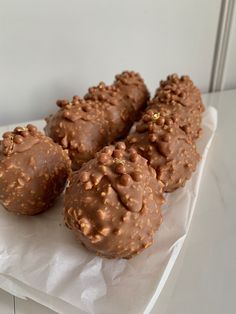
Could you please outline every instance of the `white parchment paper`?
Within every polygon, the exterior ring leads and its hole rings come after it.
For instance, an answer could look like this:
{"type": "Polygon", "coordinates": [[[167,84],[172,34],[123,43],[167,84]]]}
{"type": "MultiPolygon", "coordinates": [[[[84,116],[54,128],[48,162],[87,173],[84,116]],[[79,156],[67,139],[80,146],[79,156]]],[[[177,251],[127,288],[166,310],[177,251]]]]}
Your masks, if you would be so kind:
{"type": "MultiPolygon", "coordinates": [[[[156,235],[154,244],[138,256],[130,260],[109,260],[98,257],[89,252],[78,243],[71,231],[64,226],[62,212],[62,197],[52,209],[40,215],[29,217],[22,217],[9,213],[0,206],[0,287],[5,290],[19,297],[28,297],[62,314],[95,313],[103,314],[138,313],[148,313],[152,308],[166,281],[184,242],[192,217],[198,193],[201,176],[206,158],[217,124],[217,111],[210,106],[204,114],[203,125],[203,136],[198,142],[198,149],[202,156],[202,160],[192,178],[185,187],[167,195],[167,202],[163,209],[163,223],[156,235]]],[[[11,129],[15,126],[0,127],[0,133],[11,129]]],[[[44,121],[33,121],[37,126],[42,129],[44,121]]]]}

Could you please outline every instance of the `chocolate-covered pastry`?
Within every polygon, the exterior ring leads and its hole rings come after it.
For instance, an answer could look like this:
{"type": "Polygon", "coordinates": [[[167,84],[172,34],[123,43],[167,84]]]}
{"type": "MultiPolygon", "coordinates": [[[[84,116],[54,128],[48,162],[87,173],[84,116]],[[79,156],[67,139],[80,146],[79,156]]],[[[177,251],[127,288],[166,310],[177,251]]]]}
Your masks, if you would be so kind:
{"type": "Polygon", "coordinates": [[[179,77],[175,74],[168,76],[166,81],[161,81],[160,86],[157,90],[155,95],[152,101],[150,102],[149,109],[155,109],[160,112],[167,117],[171,117],[174,118],[184,132],[194,140],[198,138],[200,134],[201,130],[201,118],[204,107],[201,98],[200,92],[193,83],[188,76],[183,76],[179,77]]]}
{"type": "Polygon", "coordinates": [[[128,72],[126,71],[119,75],[116,75],[114,84],[110,86],[105,85],[102,81],[97,87],[91,87],[88,92],[85,96],[85,99],[95,100],[103,103],[104,110],[106,114],[107,120],[109,123],[109,133],[110,137],[109,144],[116,139],[121,138],[127,135],[134,121],[135,121],[141,117],[141,111],[148,101],[149,95],[148,91],[140,75],[134,72],[128,72]]]}
{"type": "Polygon", "coordinates": [[[56,142],[60,144],[63,148],[67,148],[69,152],[69,155],[72,161],[72,165],[73,171],[81,167],[82,163],[94,157],[94,154],[109,141],[109,123],[106,118],[101,102],[80,99],[78,96],[74,96],[72,102],[62,101],[58,101],[57,105],[62,108],[58,112],[47,119],[48,123],[45,129],[46,133],[56,142]]]}
{"type": "Polygon", "coordinates": [[[137,125],[134,133],[128,136],[127,141],[127,146],[135,148],[137,152],[147,159],[149,164],[157,171],[157,178],[163,182],[165,186],[164,189],[165,192],[170,192],[185,184],[186,180],[188,180],[195,169],[200,157],[196,150],[195,145],[182,129],[180,129],[178,124],[175,120],[175,118],[166,117],[161,113],[154,109],[149,109],[137,125]]]}
{"type": "Polygon", "coordinates": [[[65,101],[58,101],[57,104],[60,108],[58,112],[47,119],[46,134],[53,138],[53,140],[69,150],[69,154],[72,161],[72,166],[73,170],[79,169],[84,162],[89,160],[94,157],[97,151],[116,140],[127,135],[134,121],[138,119],[140,115],[140,110],[144,108],[149,98],[149,94],[143,81],[139,74],[132,72],[125,72],[117,76],[113,86],[107,86],[102,82],[96,87],[90,88],[88,93],[83,100],[76,95],[71,102],[65,101]]]}
{"type": "Polygon", "coordinates": [[[7,132],[3,134],[3,140],[0,141],[0,201],[7,210],[20,214],[31,215],[37,214],[49,208],[64,189],[70,169],[71,163],[67,154],[59,145],[54,143],[51,139],[40,133],[34,125],[27,125],[27,127],[16,127],[13,132],[7,132]]]}
{"type": "Polygon", "coordinates": [[[108,146],[104,148],[97,154],[95,158],[84,164],[81,169],[73,174],[70,184],[65,193],[65,222],[68,227],[74,231],[80,241],[89,249],[100,255],[110,258],[130,258],[152,244],[154,232],[157,230],[162,220],[160,211],[160,207],[164,200],[162,192],[163,184],[156,179],[156,174],[154,169],[147,165],[147,161],[139,155],[132,149],[128,151],[123,142],[119,142],[114,146],[108,146]]]}

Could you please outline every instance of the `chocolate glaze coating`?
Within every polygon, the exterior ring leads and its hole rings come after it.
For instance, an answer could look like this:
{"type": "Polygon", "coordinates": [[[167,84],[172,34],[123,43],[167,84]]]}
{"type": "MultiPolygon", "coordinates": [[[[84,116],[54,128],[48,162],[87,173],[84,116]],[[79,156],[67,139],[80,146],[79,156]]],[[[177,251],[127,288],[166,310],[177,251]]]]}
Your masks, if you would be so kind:
{"type": "Polygon", "coordinates": [[[64,148],[68,149],[70,157],[72,161],[72,166],[73,170],[80,168],[83,163],[92,158],[97,151],[104,146],[109,139],[109,125],[104,112],[102,109],[102,104],[96,101],[84,100],[74,96],[72,102],[62,101],[58,101],[56,104],[62,108],[54,115],[50,116],[47,120],[48,122],[46,126],[45,131],[55,142],[60,144],[64,148]]]}
{"type": "Polygon", "coordinates": [[[85,95],[85,99],[88,99],[102,102],[107,119],[109,122],[109,133],[110,137],[109,144],[115,140],[123,137],[127,135],[134,121],[138,120],[141,116],[141,109],[146,105],[149,98],[149,94],[143,80],[140,75],[134,72],[128,72],[126,71],[119,75],[116,75],[115,80],[113,85],[109,86],[106,85],[102,82],[96,87],[89,88],[89,92],[85,95]]]}
{"type": "Polygon", "coordinates": [[[65,222],[68,227],[72,229],[80,241],[89,249],[100,255],[110,258],[130,258],[152,244],[154,232],[157,230],[162,220],[160,211],[160,207],[164,200],[162,191],[163,187],[162,183],[156,179],[156,174],[154,169],[147,165],[147,161],[143,158],[134,150],[127,151],[124,143],[119,142],[114,146],[108,146],[104,148],[97,154],[95,158],[84,164],[81,169],[73,174],[70,184],[65,193],[65,222]]]}
{"type": "Polygon", "coordinates": [[[117,76],[113,85],[107,87],[104,83],[100,83],[97,87],[91,87],[83,100],[76,95],[71,102],[65,101],[58,101],[57,104],[61,109],[55,114],[46,119],[47,123],[45,130],[48,135],[53,138],[53,140],[69,150],[69,154],[72,161],[72,166],[73,170],[79,169],[84,162],[89,160],[94,157],[97,151],[116,140],[127,135],[134,121],[138,119],[140,115],[140,111],[146,104],[149,98],[149,93],[141,77],[137,73],[131,72],[125,72],[117,76]]]}
{"type": "Polygon", "coordinates": [[[190,137],[195,140],[199,137],[201,130],[201,118],[204,107],[201,98],[200,92],[193,83],[188,76],[183,76],[179,77],[175,74],[173,74],[168,76],[166,81],[161,81],[160,86],[156,91],[156,93],[149,105],[148,109],[155,109],[162,113],[163,115],[174,118],[178,123],[181,129],[190,137]]]}
{"type": "Polygon", "coordinates": [[[165,186],[164,189],[165,192],[170,192],[185,184],[186,180],[188,180],[195,169],[200,157],[196,150],[195,144],[191,140],[179,126],[175,119],[166,116],[154,109],[149,109],[137,125],[134,133],[128,136],[126,141],[127,147],[131,147],[137,150],[137,152],[147,159],[149,164],[157,171],[157,178],[163,182],[165,186]]]}
{"type": "Polygon", "coordinates": [[[37,130],[36,126],[30,125],[26,127],[16,127],[13,132],[7,132],[3,134],[3,140],[0,141],[0,201],[7,210],[20,214],[31,215],[37,214],[49,208],[64,189],[70,170],[71,163],[66,151],[65,151],[57,144],[37,130]]]}

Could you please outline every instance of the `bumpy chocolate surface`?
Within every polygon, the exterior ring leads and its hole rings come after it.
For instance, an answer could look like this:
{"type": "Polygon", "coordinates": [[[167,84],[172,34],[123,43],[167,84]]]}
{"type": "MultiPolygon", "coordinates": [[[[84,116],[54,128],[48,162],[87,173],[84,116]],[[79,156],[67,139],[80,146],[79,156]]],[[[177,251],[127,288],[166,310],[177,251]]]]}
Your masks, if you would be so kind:
{"type": "Polygon", "coordinates": [[[167,76],[167,80],[160,82],[160,87],[156,91],[156,93],[152,101],[150,102],[149,109],[155,109],[159,112],[166,116],[175,118],[179,125],[182,130],[189,136],[194,140],[198,138],[200,134],[201,130],[201,117],[204,107],[201,98],[200,92],[193,83],[188,76],[183,76],[179,77],[175,74],[167,76]]]}
{"type": "Polygon", "coordinates": [[[75,96],[71,102],[63,101],[58,101],[57,105],[62,108],[58,112],[47,119],[48,122],[45,131],[53,140],[69,151],[69,155],[72,161],[72,167],[74,170],[79,169],[82,163],[94,157],[94,154],[109,141],[109,123],[107,120],[101,103],[96,101],[86,101],[75,96]]]}
{"type": "Polygon", "coordinates": [[[66,191],[65,198],[65,222],[68,227],[73,230],[81,242],[89,249],[100,255],[110,258],[130,258],[152,244],[154,232],[157,230],[162,220],[160,211],[160,207],[164,200],[162,192],[163,184],[156,179],[156,174],[154,169],[147,165],[147,161],[143,158],[134,150],[127,150],[124,143],[119,142],[114,146],[108,146],[104,148],[98,153],[95,158],[83,165],[81,169],[73,174],[70,184],[66,191]]]}
{"type": "Polygon", "coordinates": [[[79,169],[84,162],[89,160],[94,157],[97,151],[116,140],[127,135],[134,121],[138,119],[140,114],[140,110],[144,108],[149,98],[149,94],[143,81],[139,74],[132,72],[125,72],[117,76],[113,85],[107,87],[104,83],[100,83],[97,87],[91,87],[83,100],[76,95],[71,102],[65,101],[58,101],[57,104],[61,109],[55,114],[47,118],[46,134],[53,138],[53,140],[69,150],[69,154],[72,161],[72,167],[74,170],[79,169]]]}
{"type": "Polygon", "coordinates": [[[170,192],[185,184],[186,180],[188,180],[195,169],[200,157],[196,150],[195,145],[191,140],[179,126],[175,118],[166,117],[163,113],[153,109],[148,109],[145,114],[137,125],[136,130],[133,134],[129,135],[126,142],[127,146],[136,149],[138,153],[148,160],[148,163],[157,171],[157,178],[163,182],[165,186],[164,189],[165,192],[170,192]]]}
{"type": "Polygon", "coordinates": [[[66,152],[57,144],[37,130],[36,126],[30,125],[26,127],[16,127],[13,132],[7,132],[3,134],[3,140],[0,141],[0,201],[7,210],[20,214],[31,215],[37,214],[49,208],[64,189],[70,170],[70,160],[66,152]]]}

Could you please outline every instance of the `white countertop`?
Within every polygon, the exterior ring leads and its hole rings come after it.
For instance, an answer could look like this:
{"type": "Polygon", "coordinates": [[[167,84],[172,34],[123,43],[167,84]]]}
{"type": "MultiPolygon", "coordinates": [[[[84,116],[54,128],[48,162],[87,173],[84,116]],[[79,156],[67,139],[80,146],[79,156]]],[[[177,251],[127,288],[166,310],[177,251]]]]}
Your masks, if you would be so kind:
{"type": "MultiPolygon", "coordinates": [[[[210,314],[235,313],[236,279],[236,251],[235,247],[236,235],[236,137],[236,90],[204,95],[203,99],[206,105],[212,105],[218,109],[218,128],[211,148],[209,152],[193,219],[187,239],[168,280],[151,314],[210,314]]],[[[32,301],[26,301],[18,299],[0,290],[0,314],[33,314],[54,314],[56,313],[32,301]]]]}

